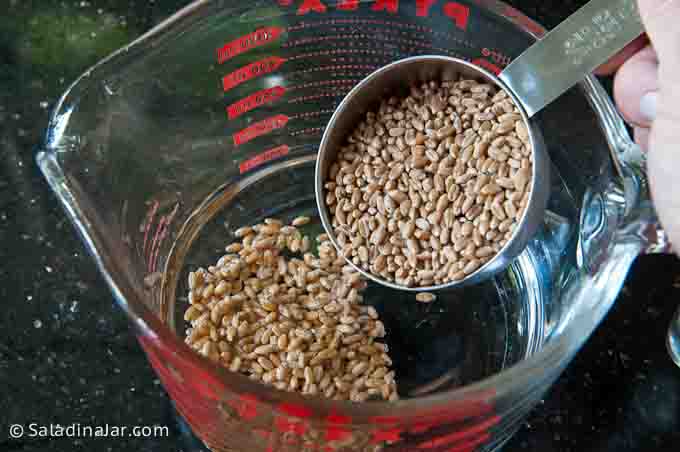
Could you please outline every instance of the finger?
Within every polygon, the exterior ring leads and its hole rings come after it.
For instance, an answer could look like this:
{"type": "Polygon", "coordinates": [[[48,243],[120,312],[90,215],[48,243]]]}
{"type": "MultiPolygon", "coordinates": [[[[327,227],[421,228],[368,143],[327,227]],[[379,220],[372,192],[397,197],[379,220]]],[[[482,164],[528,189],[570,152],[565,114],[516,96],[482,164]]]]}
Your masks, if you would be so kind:
{"type": "Polygon", "coordinates": [[[650,129],[648,128],[636,127],[634,130],[634,135],[635,141],[646,153],[649,148],[649,141],[650,129]]]}
{"type": "Polygon", "coordinates": [[[680,195],[680,178],[678,174],[680,167],[680,132],[677,119],[672,117],[668,120],[662,115],[660,110],[659,116],[655,121],[649,137],[649,148],[647,165],[652,196],[659,218],[671,242],[680,244],[680,195]]]}
{"type": "Polygon", "coordinates": [[[638,0],[638,5],[645,29],[655,48],[661,61],[666,65],[671,65],[677,68],[680,61],[680,55],[678,52],[678,46],[680,43],[680,29],[678,22],[678,18],[680,18],[680,2],[676,0],[638,0]]]}
{"type": "Polygon", "coordinates": [[[608,61],[596,69],[595,72],[598,75],[611,75],[623,65],[627,60],[649,44],[649,40],[646,35],[642,35],[627,45],[618,53],[608,61]]]}
{"type": "Polygon", "coordinates": [[[648,46],[633,56],[623,64],[616,76],[614,86],[614,95],[618,108],[628,123],[638,127],[649,128],[653,119],[653,112],[656,93],[659,89],[658,70],[658,62],[656,54],[652,47],[648,46]]]}
{"type": "Polygon", "coordinates": [[[648,169],[652,194],[659,217],[672,243],[680,243],[680,179],[677,174],[680,168],[680,114],[678,110],[680,99],[680,89],[678,81],[680,66],[680,27],[678,21],[680,17],[680,0],[638,0],[639,8],[645,27],[657,53],[660,62],[658,83],[659,87],[657,110],[649,138],[648,169]]]}

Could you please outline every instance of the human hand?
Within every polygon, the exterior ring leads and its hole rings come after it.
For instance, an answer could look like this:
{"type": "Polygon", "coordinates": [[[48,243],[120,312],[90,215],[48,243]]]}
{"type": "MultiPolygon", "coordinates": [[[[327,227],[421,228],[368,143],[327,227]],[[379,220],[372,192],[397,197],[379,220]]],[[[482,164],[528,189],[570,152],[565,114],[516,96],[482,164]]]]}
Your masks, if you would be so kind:
{"type": "Polygon", "coordinates": [[[634,129],[635,141],[644,149],[649,151],[647,160],[652,196],[661,222],[671,241],[680,244],[680,0],[638,0],[639,8],[647,34],[634,42],[597,72],[600,73],[615,73],[614,96],[618,107],[625,119],[634,129]]]}

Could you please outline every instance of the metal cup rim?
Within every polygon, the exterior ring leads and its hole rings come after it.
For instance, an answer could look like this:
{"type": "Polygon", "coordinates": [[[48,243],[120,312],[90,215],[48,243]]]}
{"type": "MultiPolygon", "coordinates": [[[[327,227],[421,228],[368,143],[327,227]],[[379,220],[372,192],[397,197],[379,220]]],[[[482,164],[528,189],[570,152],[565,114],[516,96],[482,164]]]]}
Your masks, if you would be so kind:
{"type": "Polygon", "coordinates": [[[439,55],[421,55],[409,57],[395,61],[379,68],[364,78],[350,90],[336,108],[327,124],[319,146],[315,168],[315,197],[322,225],[331,242],[346,262],[365,277],[379,284],[398,290],[413,292],[428,292],[461,287],[482,281],[505,269],[518,254],[522,251],[538,225],[537,216],[541,218],[547,202],[549,182],[549,165],[544,143],[536,131],[535,120],[530,119],[521,101],[511,89],[496,75],[470,62],[457,58],[439,55]],[[342,254],[342,248],[338,242],[330,220],[329,210],[325,203],[324,188],[325,175],[321,168],[329,152],[330,134],[345,112],[346,107],[365,86],[377,78],[402,65],[434,62],[442,62],[464,67],[467,71],[476,73],[507,92],[517,107],[528,129],[532,149],[533,159],[531,185],[531,193],[528,204],[510,239],[494,257],[462,280],[429,286],[408,287],[385,280],[355,264],[342,254]]]}

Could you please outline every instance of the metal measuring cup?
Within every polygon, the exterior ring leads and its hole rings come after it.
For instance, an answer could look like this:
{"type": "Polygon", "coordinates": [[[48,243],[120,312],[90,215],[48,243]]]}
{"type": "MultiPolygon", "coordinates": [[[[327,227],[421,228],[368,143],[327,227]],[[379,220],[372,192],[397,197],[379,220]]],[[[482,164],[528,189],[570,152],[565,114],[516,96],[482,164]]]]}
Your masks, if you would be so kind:
{"type": "Polygon", "coordinates": [[[322,223],[335,248],[342,251],[335,235],[326,203],[324,186],[330,166],[336,161],[337,153],[359,122],[385,98],[408,91],[409,86],[431,80],[454,80],[463,77],[494,85],[507,92],[519,110],[524,122],[528,127],[533,156],[531,192],[524,214],[504,247],[488,262],[462,280],[426,287],[408,287],[388,281],[354,264],[349,258],[345,260],[366,277],[380,284],[397,289],[413,291],[430,291],[480,282],[506,268],[522,251],[542,222],[550,190],[550,161],[536,121],[531,117],[619,51],[644,31],[634,0],[592,0],[541,40],[529,48],[497,76],[466,61],[451,57],[431,55],[412,57],[394,62],[373,72],[351,90],[336,109],[327,126],[318,151],[315,179],[315,194],[322,223]]]}

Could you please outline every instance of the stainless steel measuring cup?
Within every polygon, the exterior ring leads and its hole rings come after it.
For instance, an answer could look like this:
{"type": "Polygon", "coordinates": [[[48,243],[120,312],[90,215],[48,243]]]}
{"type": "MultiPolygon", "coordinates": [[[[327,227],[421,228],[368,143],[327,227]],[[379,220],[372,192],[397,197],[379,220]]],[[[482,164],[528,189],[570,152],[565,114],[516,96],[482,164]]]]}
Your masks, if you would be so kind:
{"type": "Polygon", "coordinates": [[[528,49],[497,76],[469,62],[456,58],[432,55],[411,57],[388,64],[369,75],[351,90],[336,109],[327,126],[320,145],[316,164],[315,187],[317,203],[322,223],[331,240],[339,251],[343,251],[334,232],[326,202],[324,185],[328,172],[344,142],[365,115],[389,96],[406,92],[410,86],[433,80],[456,80],[461,77],[478,80],[492,84],[508,93],[521,113],[524,123],[528,125],[533,155],[531,194],[523,216],[517,225],[512,236],[499,252],[489,261],[463,279],[432,286],[406,286],[388,281],[346,259],[358,271],[375,282],[397,289],[416,291],[429,291],[476,283],[492,276],[507,267],[522,251],[542,221],[550,190],[550,164],[539,128],[531,118],[546,106],[643,32],[642,24],[633,0],[592,0],[545,37],[528,49]]]}

